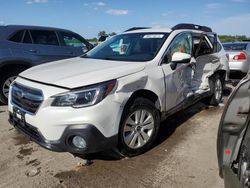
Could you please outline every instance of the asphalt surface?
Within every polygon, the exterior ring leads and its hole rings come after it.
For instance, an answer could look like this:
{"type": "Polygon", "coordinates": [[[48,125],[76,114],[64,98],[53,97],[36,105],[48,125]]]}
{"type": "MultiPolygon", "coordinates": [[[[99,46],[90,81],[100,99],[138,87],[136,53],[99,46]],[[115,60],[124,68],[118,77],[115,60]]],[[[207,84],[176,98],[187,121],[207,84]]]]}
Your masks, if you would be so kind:
{"type": "Polygon", "coordinates": [[[111,156],[102,155],[94,156],[93,163],[89,166],[80,165],[85,161],[80,158],[74,158],[71,154],[65,153],[57,153],[46,150],[33,143],[17,132],[8,122],[8,112],[6,106],[0,106],[0,188],[5,187],[72,187],[76,188],[81,187],[162,187],[166,188],[171,187],[191,187],[218,188],[223,187],[223,182],[218,175],[218,171],[216,151],[216,145],[217,131],[220,118],[223,109],[223,105],[216,107],[208,107],[202,103],[198,103],[184,111],[179,112],[162,123],[159,135],[156,143],[152,149],[146,153],[136,157],[125,159],[120,159],[114,158],[111,152],[106,152],[111,156]]]}

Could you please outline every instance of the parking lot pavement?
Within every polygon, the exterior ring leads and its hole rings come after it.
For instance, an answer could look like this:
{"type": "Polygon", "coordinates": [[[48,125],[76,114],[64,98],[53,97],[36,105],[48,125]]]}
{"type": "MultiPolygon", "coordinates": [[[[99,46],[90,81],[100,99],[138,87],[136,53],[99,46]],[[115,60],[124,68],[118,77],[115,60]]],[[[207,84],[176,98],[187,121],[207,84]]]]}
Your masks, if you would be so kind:
{"type": "Polygon", "coordinates": [[[219,178],[218,171],[216,151],[216,142],[218,126],[223,107],[206,107],[203,103],[199,103],[186,110],[178,113],[162,123],[159,136],[156,145],[148,152],[140,156],[128,159],[117,160],[105,159],[94,159],[92,165],[85,167],[77,164],[83,160],[73,157],[67,153],[55,153],[44,149],[28,140],[13,129],[8,122],[8,114],[6,106],[0,106],[0,148],[1,152],[0,157],[0,187],[83,187],[162,187],[166,188],[171,187],[188,187],[219,188],[223,187],[223,181],[219,178]]]}

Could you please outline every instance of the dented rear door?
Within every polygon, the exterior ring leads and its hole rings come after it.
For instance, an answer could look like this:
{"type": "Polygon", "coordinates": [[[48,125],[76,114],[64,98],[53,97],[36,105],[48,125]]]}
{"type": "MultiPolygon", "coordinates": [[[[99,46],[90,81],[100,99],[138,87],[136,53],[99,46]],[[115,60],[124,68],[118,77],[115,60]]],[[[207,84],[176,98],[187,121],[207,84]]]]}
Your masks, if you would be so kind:
{"type": "Polygon", "coordinates": [[[194,46],[195,50],[194,55],[196,62],[194,69],[194,72],[192,80],[192,90],[196,92],[204,92],[208,90],[209,89],[209,85],[208,78],[219,68],[220,64],[220,60],[217,53],[217,35],[214,33],[201,33],[203,34],[194,36],[194,46]]]}

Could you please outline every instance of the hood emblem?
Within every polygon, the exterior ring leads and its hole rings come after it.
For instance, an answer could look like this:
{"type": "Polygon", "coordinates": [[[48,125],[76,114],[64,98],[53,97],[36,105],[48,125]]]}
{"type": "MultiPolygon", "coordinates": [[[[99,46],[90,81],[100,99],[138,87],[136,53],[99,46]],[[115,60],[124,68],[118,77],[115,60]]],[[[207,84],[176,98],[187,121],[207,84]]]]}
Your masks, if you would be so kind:
{"type": "Polygon", "coordinates": [[[24,92],[22,91],[17,91],[16,93],[17,97],[23,99],[25,96],[24,92]]]}

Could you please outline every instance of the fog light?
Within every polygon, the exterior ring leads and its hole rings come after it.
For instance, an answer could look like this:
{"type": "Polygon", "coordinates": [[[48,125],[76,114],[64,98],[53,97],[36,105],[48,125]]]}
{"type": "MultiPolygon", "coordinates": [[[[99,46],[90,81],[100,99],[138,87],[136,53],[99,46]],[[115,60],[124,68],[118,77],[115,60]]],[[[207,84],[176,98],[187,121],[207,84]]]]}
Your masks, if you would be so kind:
{"type": "Polygon", "coordinates": [[[86,143],[84,139],[82,137],[78,136],[74,136],[72,140],[73,145],[76,147],[81,149],[86,148],[86,143]]]}

